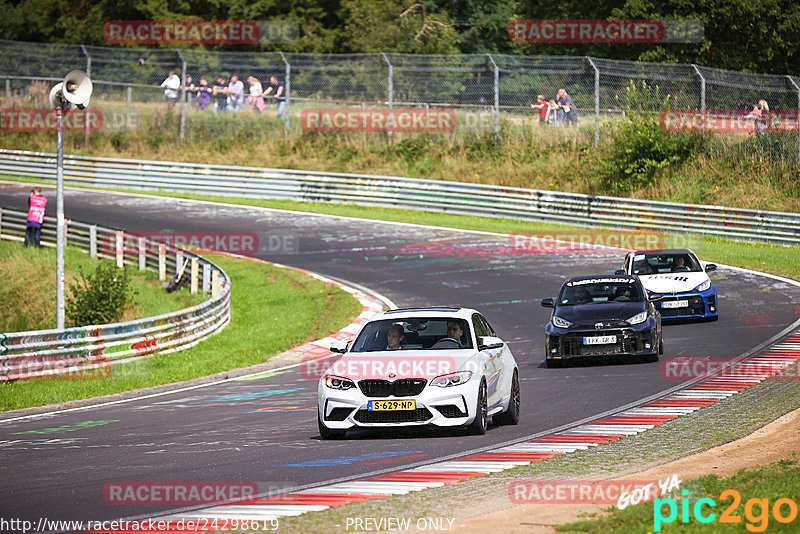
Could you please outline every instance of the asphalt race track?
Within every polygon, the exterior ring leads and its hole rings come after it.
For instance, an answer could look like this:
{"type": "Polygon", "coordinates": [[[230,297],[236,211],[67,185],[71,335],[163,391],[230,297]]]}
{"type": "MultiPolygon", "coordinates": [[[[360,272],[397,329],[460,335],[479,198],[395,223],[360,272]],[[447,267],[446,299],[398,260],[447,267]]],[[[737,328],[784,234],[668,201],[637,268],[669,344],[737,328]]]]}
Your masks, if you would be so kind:
{"type": "MultiPolygon", "coordinates": [[[[543,331],[550,312],[538,304],[542,297],[554,297],[564,278],[581,274],[610,273],[621,265],[622,253],[521,254],[510,251],[506,237],[306,214],[69,189],[66,193],[66,217],[135,231],[256,232],[264,249],[270,242],[287,244],[282,251],[258,253],[259,257],[361,284],[391,298],[398,306],[457,305],[479,308],[512,349],[520,365],[522,394],[521,423],[514,427],[491,427],[485,436],[463,436],[455,432],[410,431],[387,434],[360,432],[343,441],[321,441],[316,424],[316,382],[296,368],[267,378],[240,380],[118,404],[0,423],[0,493],[0,516],[34,520],[40,518],[98,520],[155,515],[175,507],[108,505],[104,499],[104,484],[116,481],[257,481],[261,490],[274,492],[433,461],[460,452],[517,440],[592,416],[668,389],[678,383],[662,380],[657,363],[619,364],[546,369],[543,364],[543,331]]],[[[767,340],[800,317],[800,287],[762,276],[720,268],[712,279],[719,291],[720,320],[714,323],[667,325],[664,329],[666,356],[735,357],[767,340]]],[[[0,206],[24,210],[28,186],[0,183],[0,206]]],[[[48,216],[55,213],[54,189],[47,187],[48,216]]]]}

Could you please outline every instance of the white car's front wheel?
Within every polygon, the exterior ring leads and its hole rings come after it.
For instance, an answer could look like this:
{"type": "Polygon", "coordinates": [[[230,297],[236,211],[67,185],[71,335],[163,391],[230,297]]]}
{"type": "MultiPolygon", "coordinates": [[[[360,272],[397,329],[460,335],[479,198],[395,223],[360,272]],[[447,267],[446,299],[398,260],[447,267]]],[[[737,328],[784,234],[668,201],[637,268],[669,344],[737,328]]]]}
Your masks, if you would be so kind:
{"type": "Polygon", "coordinates": [[[341,439],[345,437],[347,430],[334,429],[330,429],[324,425],[321,418],[321,414],[318,412],[318,426],[321,437],[325,440],[337,439],[341,439]]]}
{"type": "Polygon", "coordinates": [[[482,381],[479,387],[478,396],[476,407],[476,414],[474,420],[467,428],[469,433],[479,435],[485,434],[488,426],[488,410],[487,387],[485,381],[482,381]]]}

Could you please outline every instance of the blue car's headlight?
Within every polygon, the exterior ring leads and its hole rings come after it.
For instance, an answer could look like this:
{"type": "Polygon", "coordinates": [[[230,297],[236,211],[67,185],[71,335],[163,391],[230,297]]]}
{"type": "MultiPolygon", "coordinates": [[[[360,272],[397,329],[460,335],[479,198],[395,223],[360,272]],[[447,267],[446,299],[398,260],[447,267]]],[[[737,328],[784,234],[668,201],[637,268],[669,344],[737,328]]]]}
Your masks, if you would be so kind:
{"type": "Polygon", "coordinates": [[[349,379],[330,375],[325,378],[325,384],[328,388],[342,390],[347,390],[355,387],[355,384],[349,379]]]}
{"type": "Polygon", "coordinates": [[[710,280],[705,280],[705,281],[696,287],[695,287],[693,291],[697,291],[700,292],[705,291],[709,289],[711,285],[710,280]]]}
{"type": "Polygon", "coordinates": [[[648,315],[646,311],[637,314],[628,319],[627,322],[632,325],[639,324],[647,320],[648,315]]]}
{"type": "Polygon", "coordinates": [[[439,376],[430,381],[430,385],[444,388],[452,386],[460,385],[469,381],[473,373],[469,371],[461,371],[459,372],[439,376]]]}
{"type": "Polygon", "coordinates": [[[552,321],[555,326],[559,328],[568,328],[573,324],[557,316],[553,316],[552,321]]]}

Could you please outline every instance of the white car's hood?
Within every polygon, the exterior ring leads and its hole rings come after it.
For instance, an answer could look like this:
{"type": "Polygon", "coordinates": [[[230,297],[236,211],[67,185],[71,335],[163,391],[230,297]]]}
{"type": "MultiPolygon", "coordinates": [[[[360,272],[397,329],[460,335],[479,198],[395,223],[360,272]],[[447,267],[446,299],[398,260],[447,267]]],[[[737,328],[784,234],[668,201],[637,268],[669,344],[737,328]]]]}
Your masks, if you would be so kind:
{"type": "Polygon", "coordinates": [[[326,374],[346,377],[352,380],[373,379],[397,380],[404,378],[422,378],[431,379],[441,375],[451,373],[464,368],[467,364],[478,352],[474,349],[422,350],[390,350],[375,352],[351,352],[344,355],[329,368],[326,374]]]}
{"type": "Polygon", "coordinates": [[[678,272],[676,273],[667,273],[647,275],[639,275],[640,280],[646,289],[651,292],[665,294],[687,292],[691,291],[700,284],[709,279],[705,272],[678,272]]]}

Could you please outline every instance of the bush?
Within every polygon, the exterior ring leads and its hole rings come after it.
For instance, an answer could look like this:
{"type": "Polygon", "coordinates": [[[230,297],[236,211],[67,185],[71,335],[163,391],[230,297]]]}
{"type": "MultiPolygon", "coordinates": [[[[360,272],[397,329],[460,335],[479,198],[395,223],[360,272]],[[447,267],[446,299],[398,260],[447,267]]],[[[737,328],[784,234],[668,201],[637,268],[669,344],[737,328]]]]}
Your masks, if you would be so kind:
{"type": "Polygon", "coordinates": [[[101,261],[93,274],[86,275],[81,269],[79,279],[70,284],[70,293],[66,301],[66,315],[72,324],[80,326],[109,323],[120,321],[125,310],[136,292],[130,288],[130,278],[126,271],[118,269],[111,261],[101,261]]]}
{"type": "Polygon", "coordinates": [[[626,89],[626,99],[622,106],[625,111],[625,117],[621,122],[610,127],[609,135],[601,136],[609,140],[599,160],[602,188],[612,194],[626,194],[641,188],[647,187],[655,183],[658,171],[670,165],[680,164],[694,157],[702,148],[702,135],[697,133],[685,134],[665,132],[660,126],[658,120],[658,112],[667,110],[670,96],[660,97],[658,86],[650,87],[644,81],[639,88],[632,82],[626,89]]]}

